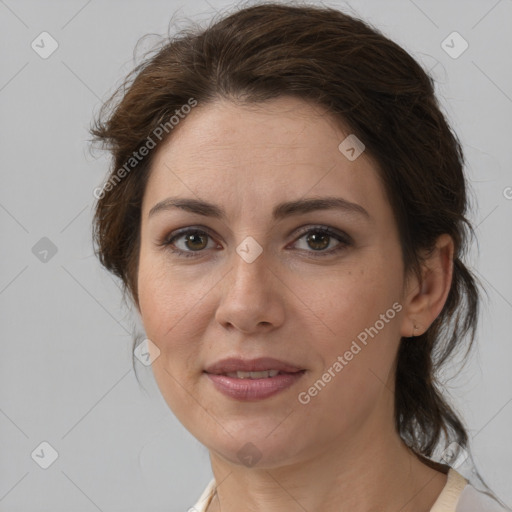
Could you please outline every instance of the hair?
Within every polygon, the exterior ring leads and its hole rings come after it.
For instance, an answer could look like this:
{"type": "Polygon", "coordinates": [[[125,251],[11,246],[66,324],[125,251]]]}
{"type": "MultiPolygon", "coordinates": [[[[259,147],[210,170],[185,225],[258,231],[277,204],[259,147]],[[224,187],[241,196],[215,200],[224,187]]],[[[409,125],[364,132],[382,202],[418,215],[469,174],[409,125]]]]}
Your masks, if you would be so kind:
{"type": "MultiPolygon", "coordinates": [[[[463,173],[465,162],[460,142],[445,119],[434,92],[434,80],[405,50],[366,22],[332,8],[308,5],[294,5],[281,3],[260,4],[239,9],[204,28],[188,28],[171,37],[138,64],[102,108],[91,129],[93,139],[111,152],[113,159],[109,181],[151,137],[155,130],[193,98],[201,105],[224,99],[249,105],[288,95],[323,107],[341,124],[363,141],[366,153],[374,158],[398,226],[405,272],[414,272],[420,278],[421,262],[441,234],[449,234],[454,242],[453,273],[450,291],[441,313],[422,335],[401,339],[396,362],[395,408],[394,413],[396,430],[410,449],[419,456],[430,458],[441,441],[456,442],[461,449],[468,447],[468,435],[461,420],[440,391],[438,372],[456,348],[467,342],[466,358],[474,341],[479,308],[479,296],[476,279],[462,261],[473,231],[466,217],[468,209],[468,186],[463,173]]],[[[113,186],[103,189],[95,210],[93,237],[100,263],[121,279],[124,289],[138,305],[137,276],[140,245],[141,204],[155,149],[113,186]]],[[[157,147],[172,136],[172,130],[167,130],[157,147]]]]}

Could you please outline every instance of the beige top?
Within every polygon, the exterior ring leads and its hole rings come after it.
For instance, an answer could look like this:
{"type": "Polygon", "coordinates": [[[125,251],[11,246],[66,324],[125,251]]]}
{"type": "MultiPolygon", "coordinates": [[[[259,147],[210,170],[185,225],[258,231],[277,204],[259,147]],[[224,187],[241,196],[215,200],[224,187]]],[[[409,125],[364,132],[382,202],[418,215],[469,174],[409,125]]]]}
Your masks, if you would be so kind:
{"type": "MultiPolygon", "coordinates": [[[[430,511],[431,512],[500,512],[505,511],[497,502],[482,492],[474,488],[465,478],[452,468],[450,468],[447,475],[447,481],[445,485],[430,511]]],[[[190,508],[187,512],[205,512],[214,495],[215,489],[215,479],[212,479],[208,484],[194,506],[190,508]]]]}

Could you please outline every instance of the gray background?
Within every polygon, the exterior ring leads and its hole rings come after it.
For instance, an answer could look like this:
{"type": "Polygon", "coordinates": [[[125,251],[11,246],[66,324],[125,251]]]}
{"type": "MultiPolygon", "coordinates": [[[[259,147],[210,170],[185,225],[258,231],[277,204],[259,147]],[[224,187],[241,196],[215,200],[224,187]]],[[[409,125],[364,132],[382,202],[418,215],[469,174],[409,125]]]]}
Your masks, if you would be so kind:
{"type": "MultiPolygon", "coordinates": [[[[92,512],[97,511],[184,511],[194,503],[212,475],[207,451],[181,426],[161,398],[150,369],[139,365],[140,387],[131,366],[131,332],[136,319],[122,303],[118,284],[103,270],[93,255],[90,232],[94,188],[102,183],[108,166],[107,155],[95,157],[88,152],[88,130],[93,114],[133,65],[133,50],[140,36],[149,33],[165,34],[174,12],[180,27],[188,16],[201,23],[232,2],[215,1],[111,1],[89,0],[58,1],[0,0],[0,107],[1,163],[0,220],[1,230],[0,307],[2,326],[0,397],[0,511],[92,512]],[[48,59],[42,59],[30,46],[42,31],[48,31],[60,46],[48,59]],[[44,471],[30,455],[45,440],[59,453],[57,460],[44,471]],[[58,250],[41,261],[49,241],[39,241],[46,236],[58,250]]],[[[512,422],[511,331],[512,306],[511,243],[512,185],[510,138],[512,134],[511,1],[354,0],[350,3],[332,1],[324,3],[359,14],[407,49],[435,75],[441,104],[464,144],[476,204],[473,215],[480,247],[474,247],[469,260],[489,291],[482,313],[478,347],[467,366],[457,375],[449,371],[447,388],[470,430],[475,461],[484,478],[507,503],[512,505],[512,443],[510,436],[512,422]],[[469,43],[469,48],[455,60],[444,51],[440,43],[455,30],[469,43]]]]}

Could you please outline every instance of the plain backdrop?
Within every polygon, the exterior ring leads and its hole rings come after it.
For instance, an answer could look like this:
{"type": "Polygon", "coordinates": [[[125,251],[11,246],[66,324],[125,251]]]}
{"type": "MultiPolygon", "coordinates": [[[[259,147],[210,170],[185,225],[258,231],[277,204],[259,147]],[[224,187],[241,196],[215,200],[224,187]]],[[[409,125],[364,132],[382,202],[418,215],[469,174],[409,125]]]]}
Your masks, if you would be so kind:
{"type": "MultiPolygon", "coordinates": [[[[161,397],[150,369],[139,364],[137,381],[131,362],[133,316],[122,303],[119,284],[102,269],[94,255],[91,242],[91,223],[94,201],[93,190],[103,182],[109,166],[108,155],[91,155],[87,142],[90,123],[99,108],[134,65],[133,52],[139,38],[147,33],[166,34],[173,15],[178,29],[186,25],[187,18],[202,24],[234,3],[220,0],[105,0],[0,0],[0,155],[1,180],[0,193],[1,258],[0,279],[1,350],[0,367],[0,511],[105,512],[181,512],[193,505],[212,475],[207,450],[181,426],[161,397]],[[45,59],[40,55],[57,44],[57,49],[45,59]],[[47,469],[40,467],[56,458],[47,469]]],[[[469,427],[476,466],[493,490],[507,503],[512,505],[512,377],[510,373],[512,313],[511,236],[512,204],[511,139],[512,131],[512,69],[510,65],[512,8],[511,0],[392,0],[356,0],[323,2],[364,18],[408,50],[435,77],[439,99],[466,152],[475,205],[472,216],[479,242],[470,253],[470,264],[489,291],[482,310],[477,347],[466,367],[459,373],[447,371],[447,391],[469,427]],[[454,31],[458,32],[450,56],[441,45],[454,31]],[[468,48],[455,59],[453,55],[466,44],[468,48]]]]}

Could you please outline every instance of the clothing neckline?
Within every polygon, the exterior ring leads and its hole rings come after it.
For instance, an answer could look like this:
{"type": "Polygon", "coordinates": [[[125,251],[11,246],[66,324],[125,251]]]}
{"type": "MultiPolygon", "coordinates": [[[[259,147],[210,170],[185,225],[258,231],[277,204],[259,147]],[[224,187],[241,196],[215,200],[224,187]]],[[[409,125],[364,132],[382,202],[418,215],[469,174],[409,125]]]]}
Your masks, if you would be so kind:
{"type": "Polygon", "coordinates": [[[440,494],[430,510],[430,512],[455,512],[456,510],[457,503],[464,488],[468,484],[468,480],[461,475],[454,468],[449,468],[447,475],[447,481],[440,494]]]}
{"type": "MultiPolygon", "coordinates": [[[[431,508],[429,512],[456,512],[457,503],[464,488],[468,483],[468,480],[461,475],[454,468],[449,468],[447,475],[447,480],[444,487],[431,508]]],[[[205,512],[210,504],[214,496],[216,488],[216,483],[213,477],[206,487],[195,505],[194,510],[198,512],[205,512]]]]}

